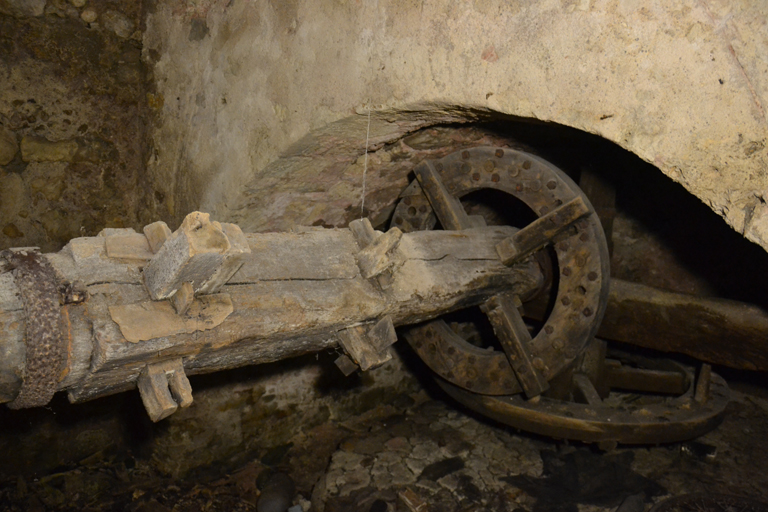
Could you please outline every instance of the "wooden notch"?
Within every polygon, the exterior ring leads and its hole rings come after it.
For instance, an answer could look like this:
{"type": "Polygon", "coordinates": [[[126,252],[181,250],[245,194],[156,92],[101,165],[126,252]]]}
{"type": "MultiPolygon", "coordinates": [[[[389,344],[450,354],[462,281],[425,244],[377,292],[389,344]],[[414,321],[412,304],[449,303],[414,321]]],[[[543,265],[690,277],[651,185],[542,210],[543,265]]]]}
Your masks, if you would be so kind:
{"type": "Polygon", "coordinates": [[[558,208],[539,218],[512,236],[504,240],[497,245],[497,251],[502,262],[506,265],[510,265],[547,245],[555,237],[581,218],[592,212],[580,195],[571,200],[558,208]]]}

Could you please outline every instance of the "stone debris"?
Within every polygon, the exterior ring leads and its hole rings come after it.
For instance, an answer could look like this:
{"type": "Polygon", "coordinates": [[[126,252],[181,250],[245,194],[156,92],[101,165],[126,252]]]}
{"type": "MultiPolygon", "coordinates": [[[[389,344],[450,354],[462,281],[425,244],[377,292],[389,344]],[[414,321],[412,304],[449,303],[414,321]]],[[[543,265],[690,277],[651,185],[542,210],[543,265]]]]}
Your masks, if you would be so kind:
{"type": "Polygon", "coordinates": [[[11,162],[17,153],[19,148],[17,143],[15,134],[4,126],[0,126],[0,165],[6,165],[11,162]]]}
{"type": "Polygon", "coordinates": [[[132,36],[134,29],[134,24],[126,15],[114,10],[107,10],[102,14],[101,21],[102,25],[108,30],[115,33],[119,37],[126,39],[132,36]]]}
{"type": "MultiPolygon", "coordinates": [[[[608,453],[580,444],[571,445],[520,433],[455,409],[453,404],[433,401],[403,407],[379,406],[343,423],[331,422],[296,434],[293,442],[252,454],[250,462],[232,467],[211,464],[183,478],[159,471],[155,463],[103,442],[105,448],[58,472],[32,477],[16,474],[0,480],[0,503],[10,511],[56,509],[103,511],[112,510],[217,510],[256,511],[276,474],[284,474],[295,483],[295,494],[290,503],[276,494],[273,503],[294,512],[469,512],[548,512],[552,511],[615,512],[617,508],[637,511],[681,494],[710,492],[744,496],[763,502],[768,501],[768,461],[765,457],[768,419],[768,401],[759,394],[734,393],[734,402],[722,426],[697,441],[718,449],[714,460],[691,457],[685,443],[666,446],[621,448],[608,453]]],[[[285,478],[280,491],[293,491],[285,478]]]]}
{"type": "Polygon", "coordinates": [[[0,3],[0,14],[4,14],[19,18],[34,17],[38,17],[44,14],[46,4],[46,0],[2,0],[0,3]]]}

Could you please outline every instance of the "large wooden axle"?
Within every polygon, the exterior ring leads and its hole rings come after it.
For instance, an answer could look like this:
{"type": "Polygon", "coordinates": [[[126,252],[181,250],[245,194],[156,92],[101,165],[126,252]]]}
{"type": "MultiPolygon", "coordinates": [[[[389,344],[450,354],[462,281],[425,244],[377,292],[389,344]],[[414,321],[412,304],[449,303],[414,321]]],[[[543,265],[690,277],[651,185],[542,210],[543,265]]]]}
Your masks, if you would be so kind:
{"type": "MultiPolygon", "coordinates": [[[[205,214],[193,213],[173,235],[161,222],[148,226],[143,234],[127,230],[105,230],[99,236],[73,239],[61,252],[41,256],[54,270],[63,306],[56,305],[63,359],[47,361],[56,372],[55,391],[67,390],[70,401],[78,402],[138,387],[152,418],[156,421],[192,402],[187,375],[279,360],[341,344],[353,362],[365,370],[387,361],[396,326],[424,321],[460,308],[481,303],[490,296],[505,291],[525,298],[543,286],[540,268],[530,259],[510,267],[501,264],[495,246],[516,231],[508,227],[481,227],[460,231],[427,231],[403,234],[395,228],[384,234],[374,231],[366,221],[357,221],[348,229],[312,229],[287,233],[242,234],[236,226],[210,222],[205,214]]],[[[6,259],[12,263],[0,268],[0,403],[14,401],[27,380],[35,377],[29,370],[32,341],[25,336],[38,321],[39,309],[20,286],[20,269],[12,264],[29,251],[16,249],[6,259]]]]}

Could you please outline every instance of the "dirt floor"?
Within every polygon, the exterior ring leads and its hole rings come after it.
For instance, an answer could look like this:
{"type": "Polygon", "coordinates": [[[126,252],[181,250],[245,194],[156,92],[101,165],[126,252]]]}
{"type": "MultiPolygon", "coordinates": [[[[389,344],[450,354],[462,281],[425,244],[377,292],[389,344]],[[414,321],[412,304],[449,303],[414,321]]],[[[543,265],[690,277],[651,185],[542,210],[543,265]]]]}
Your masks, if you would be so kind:
{"type": "Polygon", "coordinates": [[[254,455],[245,465],[207,467],[178,480],[159,474],[148,461],[127,452],[100,452],[58,472],[31,478],[19,477],[0,482],[0,511],[33,511],[56,510],[98,511],[119,510],[154,512],[215,510],[238,511],[320,511],[333,512],[456,511],[543,512],[547,511],[590,512],[605,511],[642,512],[657,504],[657,511],[743,511],[768,510],[768,475],[768,390],[746,383],[732,383],[732,399],[721,427],[693,442],[651,447],[622,447],[607,453],[582,444],[560,442],[515,431],[468,412],[437,393],[420,392],[374,408],[343,423],[327,423],[294,436],[290,443],[254,455]],[[690,494],[739,496],[753,501],[720,498],[720,505],[689,502],[659,506],[665,499],[690,494]]]}

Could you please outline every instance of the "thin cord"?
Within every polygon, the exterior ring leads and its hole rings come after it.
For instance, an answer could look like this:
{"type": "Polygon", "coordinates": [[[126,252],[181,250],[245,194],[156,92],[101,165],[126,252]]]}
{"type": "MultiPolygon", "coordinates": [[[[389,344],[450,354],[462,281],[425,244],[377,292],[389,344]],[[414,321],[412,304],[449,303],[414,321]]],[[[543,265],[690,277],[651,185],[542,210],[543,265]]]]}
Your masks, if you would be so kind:
{"type": "Polygon", "coordinates": [[[365,194],[366,186],[366,179],[368,156],[368,151],[370,128],[371,112],[370,105],[370,101],[369,99],[368,112],[368,117],[366,139],[365,150],[364,165],[364,169],[362,185],[361,213],[361,220],[363,219],[364,215],[365,194]]]}

